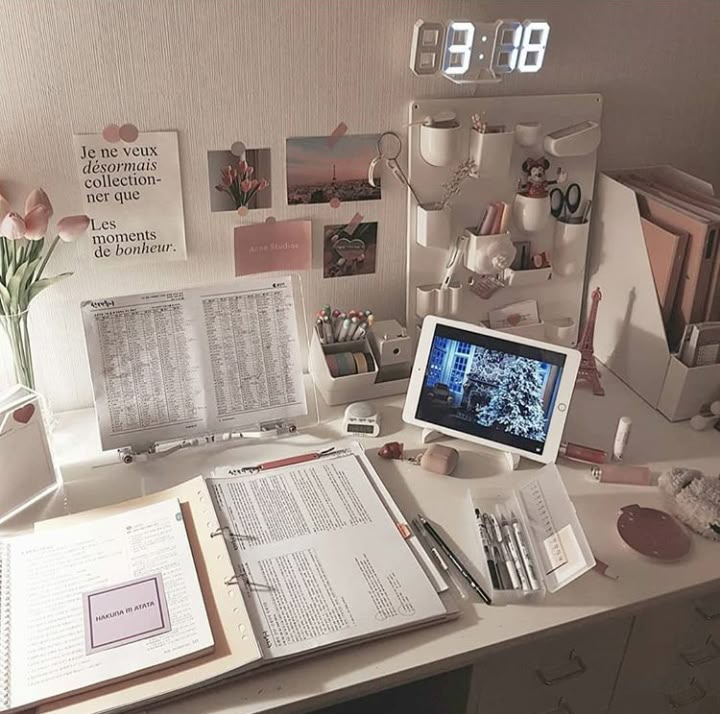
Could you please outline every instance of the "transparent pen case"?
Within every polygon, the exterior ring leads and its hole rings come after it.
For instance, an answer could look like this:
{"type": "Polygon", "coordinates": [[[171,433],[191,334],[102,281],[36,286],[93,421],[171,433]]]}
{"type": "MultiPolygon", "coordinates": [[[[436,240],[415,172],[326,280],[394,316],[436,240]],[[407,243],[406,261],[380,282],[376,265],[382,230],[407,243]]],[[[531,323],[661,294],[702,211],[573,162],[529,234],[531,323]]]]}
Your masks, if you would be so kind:
{"type": "Polygon", "coordinates": [[[512,478],[518,477],[515,488],[501,491],[477,488],[467,492],[465,509],[467,525],[472,531],[473,552],[468,553],[473,569],[495,604],[508,604],[542,600],[547,592],[554,593],[594,567],[595,560],[580,522],[556,466],[550,464],[523,477],[516,471],[512,478]],[[497,530],[482,514],[492,515],[497,523],[497,530]],[[503,516],[507,523],[503,527],[503,516]]]}

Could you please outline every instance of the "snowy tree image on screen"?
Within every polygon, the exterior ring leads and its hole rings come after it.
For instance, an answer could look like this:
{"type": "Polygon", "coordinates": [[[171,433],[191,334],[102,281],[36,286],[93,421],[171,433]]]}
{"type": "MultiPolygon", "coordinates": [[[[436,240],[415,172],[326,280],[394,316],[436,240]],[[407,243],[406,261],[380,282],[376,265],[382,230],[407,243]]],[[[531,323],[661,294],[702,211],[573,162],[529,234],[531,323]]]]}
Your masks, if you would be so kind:
{"type": "Polygon", "coordinates": [[[544,440],[546,436],[546,422],[544,406],[544,395],[547,376],[547,365],[538,361],[514,355],[503,355],[502,369],[498,370],[499,379],[492,390],[488,402],[478,410],[477,420],[482,426],[499,427],[512,434],[534,440],[544,440]]]}

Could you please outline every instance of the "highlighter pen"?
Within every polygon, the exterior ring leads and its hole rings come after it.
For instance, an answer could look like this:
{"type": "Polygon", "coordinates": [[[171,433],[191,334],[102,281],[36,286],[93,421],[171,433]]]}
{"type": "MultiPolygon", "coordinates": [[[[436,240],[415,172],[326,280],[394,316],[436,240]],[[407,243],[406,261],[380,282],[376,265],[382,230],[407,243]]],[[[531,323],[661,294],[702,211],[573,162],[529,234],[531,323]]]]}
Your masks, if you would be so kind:
{"type": "Polygon", "coordinates": [[[504,564],[509,577],[512,589],[516,590],[521,589],[521,583],[507,543],[503,537],[502,531],[498,522],[493,514],[488,514],[488,519],[492,525],[492,529],[495,535],[504,564]]]}

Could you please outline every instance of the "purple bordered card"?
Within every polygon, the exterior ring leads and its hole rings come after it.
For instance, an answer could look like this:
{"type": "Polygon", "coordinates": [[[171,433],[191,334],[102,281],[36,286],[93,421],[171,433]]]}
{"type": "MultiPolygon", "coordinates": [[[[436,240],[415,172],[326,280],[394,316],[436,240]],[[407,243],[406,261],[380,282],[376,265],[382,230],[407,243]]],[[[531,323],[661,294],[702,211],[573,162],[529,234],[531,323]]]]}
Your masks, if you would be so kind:
{"type": "Polygon", "coordinates": [[[161,574],[154,574],[87,593],[83,594],[84,625],[87,654],[110,649],[165,633],[171,630],[167,603],[161,574]]]}

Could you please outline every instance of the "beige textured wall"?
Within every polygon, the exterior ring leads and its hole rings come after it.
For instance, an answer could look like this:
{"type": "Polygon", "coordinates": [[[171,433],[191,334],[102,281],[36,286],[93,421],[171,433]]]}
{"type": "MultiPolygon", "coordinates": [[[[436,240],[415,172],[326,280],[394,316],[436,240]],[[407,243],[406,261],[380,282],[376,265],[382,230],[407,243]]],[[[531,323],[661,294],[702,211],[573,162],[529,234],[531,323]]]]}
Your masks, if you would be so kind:
{"type": "MultiPolygon", "coordinates": [[[[71,247],[54,260],[56,270],[76,270],[76,276],[38,298],[34,307],[33,336],[39,387],[49,395],[56,410],[91,405],[91,390],[77,303],[83,298],[219,281],[232,277],[231,214],[209,214],[206,149],[223,149],[239,138],[251,146],[272,146],[273,208],[256,216],[315,218],[315,245],[319,255],[322,223],[349,220],[357,207],[286,207],[284,190],[284,138],[325,133],[344,120],[354,134],[401,128],[413,97],[462,95],[474,91],[445,81],[415,78],[407,67],[411,26],[417,18],[473,17],[478,19],[545,17],[551,22],[550,48],[541,74],[514,77],[482,93],[523,94],[598,92],[605,94],[604,138],[600,158],[601,168],[668,161],[716,182],[719,178],[717,127],[720,123],[720,94],[717,90],[716,30],[720,23],[719,0],[508,0],[498,2],[435,0],[0,0],[3,31],[0,46],[0,188],[10,198],[19,202],[30,187],[41,184],[49,191],[59,214],[79,211],[80,194],[72,148],[72,134],[97,131],[110,122],[134,121],[141,129],[178,129],[189,257],[187,263],[151,264],[135,270],[87,265],[71,247]]],[[[381,316],[404,316],[405,202],[399,187],[387,180],[383,202],[357,205],[367,218],[380,221],[378,267],[376,275],[323,282],[318,270],[307,276],[307,304],[369,305],[381,316]]]]}

